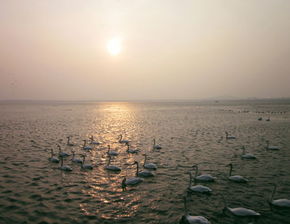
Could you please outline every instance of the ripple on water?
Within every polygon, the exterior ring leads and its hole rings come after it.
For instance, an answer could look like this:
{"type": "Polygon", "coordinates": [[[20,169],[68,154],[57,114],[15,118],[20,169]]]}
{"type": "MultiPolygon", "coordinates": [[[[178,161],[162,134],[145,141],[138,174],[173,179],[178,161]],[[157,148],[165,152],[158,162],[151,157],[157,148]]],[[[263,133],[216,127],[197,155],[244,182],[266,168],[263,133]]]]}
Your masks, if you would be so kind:
{"type": "Polygon", "coordinates": [[[203,215],[216,224],[240,222],[232,216],[226,216],[222,214],[223,202],[221,195],[225,196],[228,204],[233,207],[246,207],[254,209],[263,214],[258,223],[273,224],[283,224],[288,222],[290,218],[289,211],[269,208],[267,201],[271,194],[274,183],[278,183],[277,198],[290,198],[290,166],[289,162],[290,156],[289,144],[290,140],[290,104],[239,103],[223,104],[187,103],[60,103],[26,105],[1,105],[0,114],[0,156],[4,159],[0,161],[0,222],[7,223],[143,223],[178,223],[184,211],[182,198],[188,185],[188,172],[193,164],[199,164],[199,173],[209,173],[218,178],[215,183],[206,183],[213,191],[211,196],[193,194],[189,195],[188,209],[194,215],[203,215]],[[79,164],[72,164],[69,157],[63,162],[74,169],[70,174],[59,170],[59,164],[53,164],[48,161],[51,147],[57,153],[56,143],[61,144],[63,151],[70,153],[73,148],[77,155],[85,153],[87,157],[86,162],[95,165],[92,171],[82,171],[79,164]],[[148,153],[148,161],[157,163],[156,177],[146,179],[141,185],[127,188],[123,193],[121,186],[122,178],[135,176],[136,169],[131,164],[136,160],[142,164],[144,159],[143,152],[148,153]],[[107,172],[104,167],[107,163],[107,144],[120,153],[111,163],[122,168],[120,173],[107,172]],[[228,181],[228,163],[234,163],[233,173],[249,178],[249,184],[238,184],[228,181]],[[119,144],[117,138],[119,134],[123,134],[124,138],[131,140],[132,147],[136,147],[142,150],[138,155],[127,155],[126,146],[119,144]],[[87,139],[92,135],[104,144],[95,147],[91,152],[85,152],[81,147],[83,139],[87,139]],[[286,111],[286,114],[272,113],[270,122],[257,121],[257,110],[270,111],[286,111]],[[257,156],[258,160],[250,161],[240,159],[242,145],[246,147],[247,151],[257,156]],[[271,144],[280,146],[282,150],[276,151],[265,150],[265,140],[270,140],[271,144]],[[162,150],[152,150],[153,137],[162,146],[162,150]],[[76,145],[72,147],[66,146],[66,138],[69,134],[76,145]],[[226,140],[224,135],[225,131],[237,137],[235,140],[226,140]],[[245,113],[240,111],[250,111],[245,113]]]}

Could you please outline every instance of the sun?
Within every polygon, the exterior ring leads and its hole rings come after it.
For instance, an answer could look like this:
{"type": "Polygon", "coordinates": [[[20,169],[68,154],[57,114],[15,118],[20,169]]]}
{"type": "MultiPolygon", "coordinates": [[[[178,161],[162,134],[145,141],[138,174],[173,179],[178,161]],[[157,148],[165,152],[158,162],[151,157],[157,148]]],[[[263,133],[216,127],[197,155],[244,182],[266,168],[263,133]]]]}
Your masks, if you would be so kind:
{"type": "Polygon", "coordinates": [[[109,53],[110,54],[114,56],[115,56],[121,53],[122,49],[122,43],[120,38],[119,37],[115,37],[113,38],[109,40],[108,39],[107,45],[107,49],[109,53]]]}

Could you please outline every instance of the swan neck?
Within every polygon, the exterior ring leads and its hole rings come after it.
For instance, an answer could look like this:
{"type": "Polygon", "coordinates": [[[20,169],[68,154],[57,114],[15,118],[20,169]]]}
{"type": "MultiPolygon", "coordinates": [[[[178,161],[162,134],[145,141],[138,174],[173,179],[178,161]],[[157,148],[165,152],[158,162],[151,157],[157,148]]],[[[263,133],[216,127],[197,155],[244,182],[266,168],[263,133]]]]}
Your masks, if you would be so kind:
{"type": "Polygon", "coordinates": [[[122,181],[122,186],[123,192],[126,188],[126,179],[125,177],[122,181]]]}
{"type": "Polygon", "coordinates": [[[198,166],[196,166],[195,169],[195,179],[197,177],[198,173],[198,166]]]}
{"type": "Polygon", "coordinates": [[[231,176],[233,167],[231,166],[233,165],[230,165],[229,178],[231,176]]]}
{"type": "Polygon", "coordinates": [[[229,207],[227,207],[227,203],[223,195],[222,194],[222,199],[224,206],[225,209],[229,209],[229,207]]]}
{"type": "Polygon", "coordinates": [[[192,173],[190,171],[189,176],[190,177],[189,184],[189,189],[192,185],[192,173]]]}
{"type": "Polygon", "coordinates": [[[147,155],[145,155],[144,162],[143,166],[145,166],[147,159],[147,155]]]}
{"type": "Polygon", "coordinates": [[[138,176],[139,170],[139,165],[137,161],[136,166],[137,164],[136,176],[138,176]]]}
{"type": "Polygon", "coordinates": [[[276,192],[276,184],[273,189],[270,201],[273,201],[274,196],[276,192]]]}
{"type": "Polygon", "coordinates": [[[187,203],[187,199],[185,195],[184,198],[184,211],[186,215],[188,214],[187,203]]]}

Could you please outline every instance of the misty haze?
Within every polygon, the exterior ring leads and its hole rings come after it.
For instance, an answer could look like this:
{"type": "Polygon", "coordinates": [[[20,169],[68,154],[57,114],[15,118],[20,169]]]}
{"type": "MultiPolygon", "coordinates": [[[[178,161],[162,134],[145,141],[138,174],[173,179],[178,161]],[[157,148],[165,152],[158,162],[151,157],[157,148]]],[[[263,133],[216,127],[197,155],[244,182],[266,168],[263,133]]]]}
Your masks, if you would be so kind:
{"type": "Polygon", "coordinates": [[[156,224],[288,224],[290,219],[290,50],[290,0],[185,0],[181,1],[173,0],[61,0],[2,0],[0,7],[0,223],[56,224],[60,223],[93,224],[109,223],[156,224]]]}

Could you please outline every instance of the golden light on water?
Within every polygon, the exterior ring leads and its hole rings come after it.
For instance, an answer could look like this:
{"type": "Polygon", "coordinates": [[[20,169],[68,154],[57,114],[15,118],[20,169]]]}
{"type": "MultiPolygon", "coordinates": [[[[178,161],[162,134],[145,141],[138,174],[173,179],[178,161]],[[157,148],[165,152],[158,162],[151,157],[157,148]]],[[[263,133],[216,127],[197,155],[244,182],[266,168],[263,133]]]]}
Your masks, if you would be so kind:
{"type": "Polygon", "coordinates": [[[122,43],[121,38],[117,37],[115,37],[111,39],[107,42],[107,49],[109,53],[110,54],[114,56],[115,56],[121,53],[122,49],[122,43]]]}
{"type": "Polygon", "coordinates": [[[92,128],[85,134],[89,136],[94,132],[96,140],[106,143],[101,145],[95,146],[95,150],[91,152],[87,162],[95,164],[95,168],[89,172],[82,171],[82,175],[86,183],[89,183],[87,188],[82,189],[82,194],[86,195],[89,199],[87,200],[93,200],[97,204],[91,204],[86,201],[80,202],[79,207],[83,215],[90,216],[94,216],[98,215],[101,219],[110,220],[116,220],[133,216],[140,208],[141,194],[137,195],[133,193],[123,192],[121,185],[123,179],[126,175],[127,178],[135,176],[136,170],[136,166],[131,165],[137,159],[143,159],[143,155],[139,157],[130,155],[126,152],[127,146],[118,142],[121,133],[125,139],[132,141],[133,147],[136,147],[136,138],[134,138],[138,132],[135,113],[136,113],[136,109],[132,104],[125,102],[105,102],[100,104],[99,104],[91,111],[96,120],[92,122],[92,128]],[[123,170],[118,173],[111,172],[106,170],[105,167],[108,161],[108,157],[106,156],[107,148],[107,144],[111,146],[111,149],[117,151],[120,155],[111,159],[111,164],[119,167],[123,170]]]}

